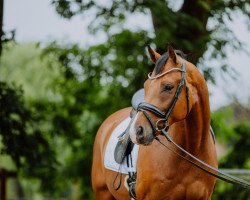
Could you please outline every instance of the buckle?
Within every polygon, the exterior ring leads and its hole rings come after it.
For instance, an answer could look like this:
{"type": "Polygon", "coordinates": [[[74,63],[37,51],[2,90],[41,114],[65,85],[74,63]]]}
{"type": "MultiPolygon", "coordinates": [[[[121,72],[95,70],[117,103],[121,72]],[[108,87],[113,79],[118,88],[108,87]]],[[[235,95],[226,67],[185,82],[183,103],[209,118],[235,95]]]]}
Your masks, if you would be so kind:
{"type": "Polygon", "coordinates": [[[164,118],[160,118],[162,119],[157,120],[155,126],[155,130],[161,132],[163,130],[168,130],[169,126],[167,120],[164,118]],[[162,127],[161,129],[159,126],[161,122],[165,122],[164,125],[163,129],[162,127]]]}

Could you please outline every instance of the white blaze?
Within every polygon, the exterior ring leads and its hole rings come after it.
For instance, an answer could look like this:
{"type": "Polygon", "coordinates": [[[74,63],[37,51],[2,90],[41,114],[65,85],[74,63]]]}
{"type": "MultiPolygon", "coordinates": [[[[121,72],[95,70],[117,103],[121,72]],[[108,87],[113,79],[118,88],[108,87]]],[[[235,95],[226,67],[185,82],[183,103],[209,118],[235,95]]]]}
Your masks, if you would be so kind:
{"type": "Polygon", "coordinates": [[[138,115],[138,113],[137,113],[131,125],[129,130],[130,138],[133,143],[138,144],[136,140],[136,132],[135,123],[137,119],[138,115]]]}

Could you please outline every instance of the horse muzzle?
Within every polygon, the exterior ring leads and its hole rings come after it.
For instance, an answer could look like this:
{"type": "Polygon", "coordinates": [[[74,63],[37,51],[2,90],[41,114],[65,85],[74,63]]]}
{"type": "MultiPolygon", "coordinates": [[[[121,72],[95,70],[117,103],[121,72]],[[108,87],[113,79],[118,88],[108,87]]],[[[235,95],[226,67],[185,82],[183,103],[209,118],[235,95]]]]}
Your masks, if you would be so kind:
{"type": "Polygon", "coordinates": [[[129,132],[130,134],[131,141],[136,144],[145,145],[150,145],[154,139],[154,135],[151,130],[150,127],[136,126],[133,121],[129,132]]]}

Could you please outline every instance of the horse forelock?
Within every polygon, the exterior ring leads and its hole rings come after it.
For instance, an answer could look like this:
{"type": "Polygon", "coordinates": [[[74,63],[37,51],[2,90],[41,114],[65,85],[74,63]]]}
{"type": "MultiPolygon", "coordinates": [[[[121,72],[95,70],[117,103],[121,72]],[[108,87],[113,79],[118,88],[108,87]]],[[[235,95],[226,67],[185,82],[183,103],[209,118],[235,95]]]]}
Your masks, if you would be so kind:
{"type": "MultiPolygon", "coordinates": [[[[156,62],[154,70],[156,76],[157,75],[163,70],[163,69],[165,65],[168,60],[169,57],[168,52],[165,52],[156,62]]],[[[185,54],[181,51],[179,50],[175,50],[175,53],[180,56],[180,57],[185,58],[185,54]]]]}
{"type": "Polygon", "coordinates": [[[154,72],[155,70],[155,75],[159,74],[163,69],[163,68],[165,65],[169,57],[168,53],[167,52],[163,54],[162,55],[156,62],[154,72]]]}

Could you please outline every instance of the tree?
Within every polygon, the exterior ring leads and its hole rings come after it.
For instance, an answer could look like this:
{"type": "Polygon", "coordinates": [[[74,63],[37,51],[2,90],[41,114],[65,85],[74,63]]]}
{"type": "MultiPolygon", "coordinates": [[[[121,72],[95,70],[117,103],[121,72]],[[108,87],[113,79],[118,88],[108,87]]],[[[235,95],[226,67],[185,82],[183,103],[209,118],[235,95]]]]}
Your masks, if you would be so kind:
{"type": "Polygon", "coordinates": [[[14,40],[15,36],[15,30],[11,30],[10,32],[4,32],[3,27],[4,5],[4,0],[0,0],[0,58],[1,56],[3,47],[3,43],[14,40]]]}
{"type": "MultiPolygon", "coordinates": [[[[214,81],[213,68],[206,66],[202,66],[205,52],[210,48],[210,57],[217,59],[226,57],[225,50],[227,46],[232,46],[232,48],[239,48],[242,44],[235,37],[225,22],[231,20],[232,12],[239,9],[244,15],[249,16],[249,12],[247,8],[249,1],[224,1],[220,0],[212,1],[184,0],[180,8],[176,11],[172,8],[175,1],[154,0],[138,0],[134,1],[120,0],[115,0],[105,4],[92,0],[87,1],[75,0],[71,1],[63,0],[51,0],[58,14],[68,19],[76,15],[81,14],[87,17],[89,13],[95,13],[94,19],[89,26],[89,31],[94,34],[100,31],[108,36],[107,41],[102,44],[93,46],[83,49],[76,45],[71,45],[63,46],[53,42],[45,51],[46,56],[57,60],[61,65],[65,79],[61,92],[65,98],[63,106],[67,111],[68,115],[75,119],[79,118],[79,113],[90,113],[90,116],[97,116],[91,129],[83,130],[79,130],[71,128],[68,130],[75,130],[73,140],[83,136],[84,141],[78,150],[80,155],[80,151],[85,151],[84,156],[77,158],[72,158],[71,162],[80,164],[83,157],[86,161],[84,171],[76,173],[75,179],[83,178],[83,188],[89,188],[90,177],[85,175],[90,173],[92,145],[94,136],[99,125],[108,115],[116,110],[130,105],[130,100],[133,92],[142,87],[150,64],[145,49],[147,44],[154,43],[157,47],[160,53],[166,52],[165,47],[166,43],[170,43],[176,48],[180,48],[186,53],[194,53],[192,62],[198,65],[204,73],[205,77],[209,80],[214,81]],[[123,27],[128,15],[132,15],[136,13],[144,13],[151,16],[153,21],[154,33],[153,37],[148,32],[141,30],[133,31],[123,27]],[[213,26],[208,28],[208,22],[213,20],[213,26]],[[69,97],[75,104],[69,105],[69,97]],[[72,116],[72,109],[74,112],[72,116]]],[[[225,71],[229,69],[222,63],[220,67],[225,71]]],[[[67,117],[62,120],[61,124],[67,122],[67,117]]],[[[87,126],[85,120],[81,127],[87,126]]],[[[89,123],[94,119],[92,118],[86,122],[89,123]]]]}
{"type": "MultiPolygon", "coordinates": [[[[208,48],[210,48],[210,57],[218,59],[226,58],[226,46],[238,49],[242,46],[241,42],[235,37],[232,31],[228,27],[228,21],[233,21],[232,17],[233,11],[239,11],[248,18],[250,14],[248,7],[250,1],[232,0],[217,0],[213,1],[209,0],[184,0],[177,10],[172,7],[179,1],[163,0],[145,0],[127,1],[115,0],[105,4],[92,0],[87,1],[77,0],[70,1],[66,0],[52,0],[52,3],[55,7],[58,14],[69,19],[75,15],[82,14],[87,17],[89,13],[95,13],[95,17],[88,29],[94,33],[97,31],[103,31],[109,35],[112,35],[112,28],[116,27],[126,21],[127,16],[136,13],[145,13],[151,15],[153,24],[155,37],[152,39],[158,48],[157,50],[162,53],[166,51],[165,44],[170,43],[176,48],[181,48],[184,52],[193,54],[191,61],[195,64],[204,63],[202,60],[204,55],[208,48]]],[[[206,66],[201,68],[206,78],[214,82],[213,68],[206,66]]],[[[223,62],[220,67],[225,72],[229,68],[223,62]]]]}
{"type": "MultiPolygon", "coordinates": [[[[55,186],[55,169],[57,164],[55,154],[48,141],[41,130],[37,126],[40,120],[34,117],[34,110],[30,109],[24,101],[23,92],[21,88],[15,84],[5,81],[1,73],[0,82],[0,144],[1,142],[0,154],[10,156],[16,168],[16,171],[21,172],[27,176],[39,178],[44,183],[55,186]]],[[[11,31],[9,37],[3,30],[3,16],[4,0],[0,0],[0,58],[1,58],[3,48],[3,44],[8,42],[14,39],[14,31],[11,31]]],[[[0,59],[0,70],[4,68],[3,64],[0,59]]],[[[52,186],[50,190],[54,190],[52,186]]]]}
{"type": "MultiPolygon", "coordinates": [[[[234,45],[239,48],[240,42],[232,39],[232,33],[223,22],[230,16],[232,11],[238,9],[248,16],[249,14],[247,10],[248,1],[203,1],[185,0],[178,11],[172,10],[173,1],[148,1],[144,0],[129,1],[114,0],[108,5],[99,4],[93,0],[88,1],[74,0],[70,1],[62,0],[53,0],[52,2],[59,14],[64,17],[70,18],[77,14],[87,15],[90,11],[96,11],[96,17],[89,29],[93,34],[99,31],[105,32],[108,36],[107,42],[86,48],[82,48],[75,44],[63,45],[53,42],[45,48],[36,47],[44,52],[32,56],[46,61],[46,67],[39,61],[31,75],[33,81],[42,76],[43,80],[49,79],[49,85],[43,90],[43,81],[38,84],[28,83],[31,88],[31,95],[24,94],[24,99],[19,88],[0,83],[1,98],[1,123],[1,136],[6,138],[4,142],[4,152],[12,156],[16,162],[20,161],[21,165],[20,169],[24,171],[27,176],[40,178],[42,182],[42,188],[52,196],[62,196],[67,197],[68,179],[81,185],[82,199],[91,199],[90,171],[93,139],[100,124],[109,114],[121,108],[129,106],[131,97],[134,92],[143,86],[143,82],[147,77],[148,66],[150,63],[144,50],[146,45],[152,43],[156,44],[159,52],[164,52],[165,43],[169,42],[177,48],[181,48],[185,53],[194,52],[193,62],[201,66],[202,58],[207,48],[212,47],[213,51],[212,57],[217,58],[226,56],[224,50],[227,45],[234,45]],[[142,12],[152,16],[155,36],[151,37],[148,32],[142,30],[136,31],[129,30],[122,27],[128,14],[132,14],[142,12]],[[216,34],[223,30],[230,34],[228,39],[216,34]],[[208,20],[215,20],[214,28],[207,29],[208,20]],[[51,93],[38,96],[37,91],[47,91],[51,93]],[[117,33],[111,31],[118,25],[122,26],[117,33]],[[29,148],[35,149],[35,155],[31,154],[29,148]],[[10,126],[15,122],[17,127],[10,126]],[[54,68],[58,73],[54,76],[54,68]],[[18,157],[26,157],[24,161],[18,157]],[[26,143],[20,139],[24,137],[26,143]],[[15,143],[15,149],[11,144],[15,143]],[[14,108],[14,119],[12,113],[14,108]],[[10,94],[7,99],[6,94],[10,94]],[[35,167],[31,164],[35,162],[35,167]]],[[[207,78],[214,78],[210,67],[202,68],[207,78]]],[[[28,67],[28,62],[11,63],[15,68],[28,67]]],[[[1,68],[9,68],[11,67],[2,63],[1,68]]],[[[19,59],[24,59],[26,55],[22,54],[19,59]]],[[[33,46],[28,48],[34,52],[33,46]]],[[[24,90],[26,83],[22,83],[24,90]]],[[[28,74],[25,70],[23,76],[28,74]]],[[[21,47],[23,53],[25,48],[21,47]]]]}
{"type": "MultiPolygon", "coordinates": [[[[42,185],[41,189],[46,188],[46,191],[53,191],[56,187],[55,179],[56,177],[56,170],[58,166],[55,150],[49,138],[49,131],[44,128],[43,120],[46,116],[40,116],[36,108],[37,102],[33,102],[24,95],[22,88],[13,82],[14,79],[11,79],[10,71],[18,65],[10,66],[5,61],[6,51],[2,51],[4,52],[0,62],[1,67],[0,70],[1,77],[0,84],[0,139],[1,147],[0,149],[1,155],[9,155],[15,165],[15,169],[19,175],[23,175],[26,177],[30,177],[39,179],[42,185]],[[50,185],[49,190],[48,190],[48,185],[50,185]],[[6,78],[8,74],[10,76],[6,78]]],[[[13,48],[14,44],[8,46],[9,49],[13,48]]],[[[25,48],[22,47],[21,51],[24,52],[25,48]]],[[[21,57],[15,56],[17,60],[21,57]]],[[[10,64],[11,59],[7,59],[10,64]]],[[[24,57],[24,53],[20,55],[24,57]]],[[[35,52],[33,48],[33,54],[35,52]]],[[[28,60],[31,60],[29,56],[28,60]]],[[[41,87],[40,83],[39,87],[41,87]]]]}
{"type": "MultiPolygon", "coordinates": [[[[231,146],[230,150],[226,156],[221,160],[220,165],[221,168],[230,168],[245,169],[250,167],[250,161],[249,157],[248,150],[250,147],[250,124],[248,123],[239,123],[234,126],[234,127],[232,131],[234,131],[234,139],[235,140],[231,141],[230,148],[231,146]]],[[[221,199],[226,199],[230,200],[237,199],[248,199],[249,195],[250,195],[250,191],[246,189],[239,186],[226,183],[222,182],[223,181],[219,181],[216,185],[215,190],[213,197],[214,200],[221,199]]],[[[226,133],[221,133],[224,134],[226,133]]]]}

